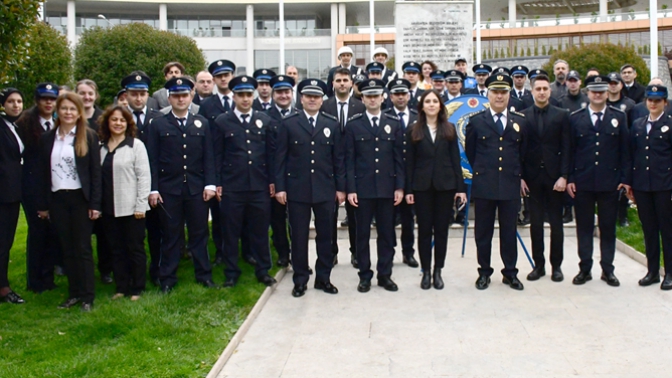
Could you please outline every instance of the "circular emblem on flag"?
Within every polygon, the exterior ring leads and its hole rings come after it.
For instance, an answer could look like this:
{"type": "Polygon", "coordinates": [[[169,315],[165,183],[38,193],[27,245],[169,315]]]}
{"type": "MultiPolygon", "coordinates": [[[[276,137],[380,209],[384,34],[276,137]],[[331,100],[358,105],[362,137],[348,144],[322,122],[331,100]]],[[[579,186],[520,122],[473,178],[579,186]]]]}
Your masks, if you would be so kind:
{"type": "Polygon", "coordinates": [[[182,83],[182,80],[180,79],[179,79],[175,82],[179,85],[183,84],[182,83]]]}
{"type": "Polygon", "coordinates": [[[135,77],[136,81],[141,81],[142,79],[143,78],[139,75],[138,75],[135,77]]]}
{"type": "Polygon", "coordinates": [[[50,85],[46,85],[46,89],[49,90],[53,89],[52,88],[52,86],[50,85]]]}
{"type": "Polygon", "coordinates": [[[619,123],[618,120],[614,119],[613,118],[611,122],[613,126],[614,127],[616,127],[614,128],[618,127],[619,123]]]}
{"type": "Polygon", "coordinates": [[[599,77],[596,77],[594,81],[597,83],[601,83],[602,81],[603,80],[599,77]]]}
{"type": "Polygon", "coordinates": [[[331,129],[325,128],[323,129],[324,135],[328,138],[329,138],[331,133],[330,130],[331,129]]]}
{"type": "Polygon", "coordinates": [[[244,83],[248,81],[246,77],[242,77],[241,80],[243,83],[244,83]]]}
{"type": "Polygon", "coordinates": [[[218,67],[219,66],[222,66],[223,64],[223,63],[221,60],[217,62],[218,67]]]}
{"type": "Polygon", "coordinates": [[[315,80],[312,80],[311,83],[311,85],[315,86],[316,85],[319,83],[315,80]]]}
{"type": "Polygon", "coordinates": [[[202,122],[199,120],[195,120],[194,123],[195,126],[199,128],[202,127],[202,122]]]}
{"type": "Polygon", "coordinates": [[[258,128],[262,128],[263,127],[263,123],[262,120],[258,119],[257,119],[255,123],[258,128]]]}
{"type": "Polygon", "coordinates": [[[282,76],[281,76],[277,79],[280,81],[284,81],[284,77],[282,76]]]}
{"type": "Polygon", "coordinates": [[[658,88],[657,87],[653,87],[651,90],[654,92],[657,92],[658,90],[658,88]]]}
{"type": "Polygon", "coordinates": [[[391,132],[391,127],[388,125],[387,125],[384,127],[384,131],[388,134],[392,133],[391,132]]]}
{"type": "Polygon", "coordinates": [[[475,108],[479,105],[479,101],[475,98],[470,98],[467,103],[470,108],[475,108]]]}

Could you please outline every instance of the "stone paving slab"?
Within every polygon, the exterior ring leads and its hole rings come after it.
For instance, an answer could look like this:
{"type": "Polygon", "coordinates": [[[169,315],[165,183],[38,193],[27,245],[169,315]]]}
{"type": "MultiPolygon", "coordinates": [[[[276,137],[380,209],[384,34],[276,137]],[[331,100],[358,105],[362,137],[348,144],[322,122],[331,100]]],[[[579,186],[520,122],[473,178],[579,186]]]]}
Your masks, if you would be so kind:
{"type": "MultiPolygon", "coordinates": [[[[667,376],[669,372],[665,364],[672,352],[672,293],[662,291],[656,286],[641,288],[636,283],[646,272],[646,268],[619,252],[614,265],[622,287],[614,288],[601,281],[598,255],[593,270],[593,280],[582,286],[572,285],[571,279],[579,271],[575,237],[569,237],[565,240],[564,283],[555,283],[547,276],[536,282],[523,280],[531,268],[520,247],[518,267],[526,289],[520,293],[501,284],[499,253],[493,253],[493,266],[496,270],[489,290],[479,291],[473,287],[477,276],[474,240],[468,240],[466,256],[460,259],[461,239],[450,238],[446,267],[443,271],[446,288],[440,291],[419,289],[421,271],[402,264],[400,252],[395,257],[393,278],[400,288],[396,293],[387,292],[373,283],[372,290],[364,294],[357,292],[358,273],[349,264],[348,242],[340,239],[341,261],[332,272],[332,281],[341,292],[334,296],[312,289],[312,279],[306,295],[298,299],[291,297],[291,270],[280,283],[264,308],[218,377],[389,377],[620,377],[667,376]]],[[[498,251],[498,239],[493,240],[493,251],[498,251]]]]}

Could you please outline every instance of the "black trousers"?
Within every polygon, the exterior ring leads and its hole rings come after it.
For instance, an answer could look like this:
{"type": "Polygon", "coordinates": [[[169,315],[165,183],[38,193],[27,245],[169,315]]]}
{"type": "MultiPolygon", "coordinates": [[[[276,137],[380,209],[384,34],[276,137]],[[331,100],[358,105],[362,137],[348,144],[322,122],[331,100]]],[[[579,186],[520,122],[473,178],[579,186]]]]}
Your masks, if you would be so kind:
{"type": "Polygon", "coordinates": [[[216,249],[215,258],[223,258],[223,254],[222,247],[223,243],[222,234],[223,230],[222,227],[221,214],[220,203],[216,198],[212,198],[208,203],[211,219],[212,238],[216,249]]]}
{"type": "Polygon", "coordinates": [[[355,211],[356,223],[357,258],[359,269],[359,275],[360,279],[370,280],[374,277],[371,269],[370,248],[370,241],[371,225],[374,215],[376,219],[377,240],[377,253],[378,257],[377,266],[377,277],[390,277],[392,273],[393,260],[395,251],[394,248],[394,200],[390,198],[377,198],[373,199],[358,199],[358,206],[355,211]]]}
{"type": "Polygon", "coordinates": [[[456,191],[437,191],[433,187],[426,191],[415,191],[414,196],[417,213],[418,231],[418,246],[421,265],[423,272],[430,272],[432,259],[432,237],[434,240],[434,269],[443,269],[447,252],[448,235],[450,223],[453,218],[453,202],[456,191]]]}
{"type": "Polygon", "coordinates": [[[272,231],[272,238],[273,244],[278,254],[278,258],[290,258],[290,242],[288,237],[287,220],[287,206],[280,204],[277,200],[273,199],[271,201],[271,218],[270,223],[272,231]]]}
{"type": "Polygon", "coordinates": [[[106,239],[108,243],[108,247],[112,255],[113,270],[117,293],[122,293],[126,295],[138,295],[144,291],[146,283],[147,258],[144,246],[145,228],[145,219],[137,219],[133,216],[115,217],[111,215],[107,215],[102,218],[106,239]]]}
{"type": "Polygon", "coordinates": [[[258,261],[255,270],[256,277],[260,277],[267,274],[271,266],[271,260],[268,233],[270,222],[270,203],[271,199],[267,191],[253,191],[249,192],[223,192],[221,208],[224,228],[223,238],[224,242],[223,246],[225,266],[224,272],[227,279],[237,280],[241,273],[238,263],[238,243],[246,229],[248,230],[249,243],[251,255],[258,261]]]}
{"type": "Polygon", "coordinates": [[[595,207],[597,204],[597,211],[599,223],[601,260],[600,262],[603,272],[608,274],[613,273],[614,269],[613,262],[615,253],[616,225],[618,206],[618,191],[614,190],[609,192],[577,191],[574,200],[576,220],[576,228],[578,244],[578,252],[580,259],[579,267],[581,271],[590,272],[593,264],[593,244],[595,207]]]}
{"type": "Polygon", "coordinates": [[[113,271],[113,258],[111,250],[109,248],[109,244],[106,238],[106,234],[102,219],[103,218],[94,221],[93,232],[96,237],[96,251],[98,259],[98,270],[101,276],[106,275],[110,275],[113,271]]]}
{"type": "Polygon", "coordinates": [[[621,196],[621,197],[618,202],[618,221],[623,221],[627,220],[627,213],[629,206],[629,200],[626,195],[621,196]]]}
{"type": "Polygon", "coordinates": [[[545,171],[528,183],[530,189],[528,202],[531,225],[530,229],[532,245],[532,253],[535,264],[535,267],[544,267],[545,263],[544,250],[545,250],[544,237],[544,213],[548,214],[551,231],[550,238],[550,260],[552,268],[560,268],[563,260],[563,249],[564,237],[562,217],[563,211],[564,192],[553,191],[553,187],[557,179],[552,178],[545,171]]]}
{"type": "Polygon", "coordinates": [[[84,197],[82,190],[62,190],[52,193],[50,208],[50,218],[57,232],[63,253],[65,271],[69,281],[69,298],[79,298],[85,302],[93,302],[95,295],[95,271],[91,240],[93,222],[89,217],[89,204],[84,197]]]}
{"type": "Polygon", "coordinates": [[[13,244],[18,221],[20,206],[20,202],[15,202],[11,203],[0,203],[0,288],[9,287],[8,272],[10,251],[13,244]]]}
{"type": "Polygon", "coordinates": [[[332,201],[323,202],[314,204],[304,203],[294,201],[288,203],[287,207],[292,235],[291,241],[292,245],[292,265],[294,272],[293,279],[294,285],[306,285],[309,280],[309,260],[308,256],[309,244],[309,228],[311,216],[311,210],[314,214],[314,218],[316,234],[315,240],[317,252],[316,277],[316,282],[329,282],[331,271],[333,267],[333,255],[331,251],[332,231],[332,223],[334,207],[332,201]]]}
{"type": "Polygon", "coordinates": [[[159,206],[146,212],[145,224],[147,232],[147,243],[149,247],[150,256],[149,273],[150,280],[153,282],[159,279],[159,265],[161,249],[161,234],[162,236],[160,213],[164,211],[159,206]]]}
{"type": "Polygon", "coordinates": [[[641,222],[643,231],[646,251],[648,272],[658,274],[660,269],[660,239],[662,239],[663,257],[666,275],[672,273],[672,190],[651,192],[634,191],[635,200],[636,200],[639,218],[641,222]]]}
{"type": "Polygon", "coordinates": [[[162,233],[159,267],[159,279],[162,286],[173,287],[177,282],[177,272],[181,256],[180,229],[183,229],[186,220],[188,236],[188,247],[192,254],[195,272],[195,278],[197,282],[203,282],[211,279],[211,267],[207,249],[208,233],[208,203],[204,201],[202,193],[194,195],[189,194],[188,186],[184,182],[181,195],[162,194],[163,204],[164,209],[157,207],[161,221],[162,233]]]}
{"type": "Polygon", "coordinates": [[[516,267],[517,258],[516,221],[520,199],[510,200],[493,200],[476,198],[474,201],[475,225],[475,235],[477,250],[477,257],[480,268],[478,269],[479,275],[484,275],[491,276],[494,271],[491,266],[491,258],[492,240],[494,232],[494,224],[496,213],[498,217],[499,229],[500,254],[505,267],[501,272],[503,276],[510,277],[517,275],[518,271],[516,267]]]}
{"type": "Polygon", "coordinates": [[[28,227],[26,248],[27,270],[27,288],[32,291],[38,293],[55,288],[54,279],[54,267],[56,263],[57,256],[62,255],[57,233],[54,224],[49,220],[38,218],[36,202],[37,198],[28,196],[24,196],[22,200],[22,204],[28,227]]]}
{"type": "MultiPolygon", "coordinates": [[[[356,256],[356,247],[357,243],[356,238],[356,222],[355,209],[346,199],[345,204],[346,214],[348,221],[348,232],[350,247],[350,251],[352,255],[356,256]]],[[[335,203],[334,207],[335,206],[333,218],[332,235],[333,235],[332,246],[332,250],[334,255],[338,254],[339,250],[338,245],[338,213],[339,205],[335,203]]]]}
{"type": "MultiPolygon", "coordinates": [[[[401,236],[402,254],[405,256],[413,256],[415,251],[414,248],[415,239],[414,232],[415,221],[414,216],[415,216],[414,205],[409,205],[404,198],[399,205],[395,207],[395,218],[398,213],[401,219],[401,236]]],[[[396,228],[395,230],[395,242],[396,240],[396,228]]]]}

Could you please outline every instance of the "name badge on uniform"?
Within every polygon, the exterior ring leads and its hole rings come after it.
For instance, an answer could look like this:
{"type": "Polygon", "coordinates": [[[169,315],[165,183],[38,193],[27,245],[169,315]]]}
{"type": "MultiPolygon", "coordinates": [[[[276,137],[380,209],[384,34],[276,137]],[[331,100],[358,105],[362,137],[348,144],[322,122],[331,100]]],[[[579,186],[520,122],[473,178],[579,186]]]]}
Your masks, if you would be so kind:
{"type": "Polygon", "coordinates": [[[325,128],[323,129],[324,135],[328,138],[329,138],[331,133],[330,130],[331,129],[325,128]]]}
{"type": "Polygon", "coordinates": [[[263,127],[263,123],[262,120],[258,119],[257,119],[255,123],[258,128],[262,128],[263,127]]]}
{"type": "Polygon", "coordinates": [[[667,126],[663,126],[661,129],[662,132],[664,133],[668,131],[669,129],[669,127],[667,126]]]}
{"type": "Polygon", "coordinates": [[[202,126],[202,122],[200,120],[196,120],[195,119],[194,124],[197,128],[201,128],[202,126]]]}
{"type": "Polygon", "coordinates": [[[513,124],[513,129],[517,132],[521,131],[520,130],[520,126],[516,123],[513,124]]]}
{"type": "Polygon", "coordinates": [[[619,126],[619,123],[617,119],[612,119],[611,124],[612,122],[613,127],[615,127],[615,128],[619,126]]]}
{"type": "Polygon", "coordinates": [[[384,127],[384,131],[388,134],[392,133],[391,132],[391,127],[388,125],[387,125],[384,127]]]}

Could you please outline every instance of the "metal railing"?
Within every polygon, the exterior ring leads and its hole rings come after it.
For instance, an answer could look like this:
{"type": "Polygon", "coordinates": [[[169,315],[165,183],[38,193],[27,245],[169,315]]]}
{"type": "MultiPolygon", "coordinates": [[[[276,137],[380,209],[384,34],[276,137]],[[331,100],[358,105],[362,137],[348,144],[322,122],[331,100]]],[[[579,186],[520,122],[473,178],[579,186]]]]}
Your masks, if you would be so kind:
{"type": "MultiPolygon", "coordinates": [[[[301,29],[285,29],[285,37],[303,37],[326,36],[331,36],[331,29],[313,29],[303,28],[301,29]]],[[[254,36],[257,37],[279,37],[279,29],[271,30],[260,30],[256,29],[254,36]]]]}
{"type": "MultiPolygon", "coordinates": [[[[604,18],[598,14],[585,15],[578,15],[550,18],[541,18],[540,16],[524,17],[516,20],[515,25],[509,25],[508,19],[504,20],[490,20],[481,22],[481,29],[501,29],[517,27],[532,27],[555,26],[564,26],[580,24],[591,24],[603,22],[615,22],[637,20],[649,20],[649,12],[624,12],[620,13],[610,13],[604,18]]],[[[657,12],[657,18],[672,17],[672,10],[665,9],[657,12]]],[[[474,22],[473,28],[475,31],[476,25],[474,22]]]]}
{"type": "Polygon", "coordinates": [[[194,38],[205,38],[228,37],[246,37],[246,30],[242,29],[228,30],[219,29],[215,28],[193,28],[191,29],[168,29],[169,32],[183,36],[186,36],[194,38]]]}

